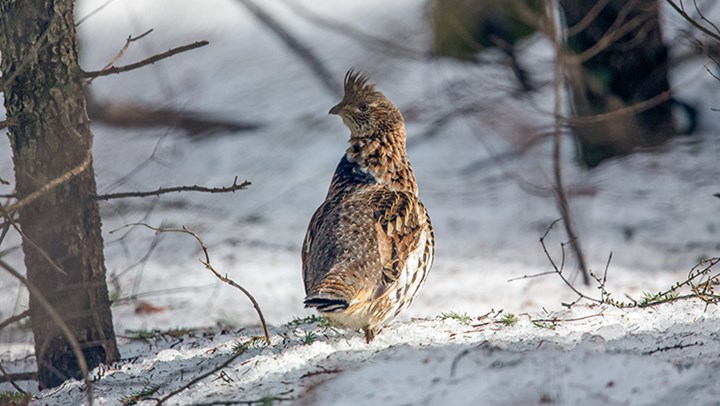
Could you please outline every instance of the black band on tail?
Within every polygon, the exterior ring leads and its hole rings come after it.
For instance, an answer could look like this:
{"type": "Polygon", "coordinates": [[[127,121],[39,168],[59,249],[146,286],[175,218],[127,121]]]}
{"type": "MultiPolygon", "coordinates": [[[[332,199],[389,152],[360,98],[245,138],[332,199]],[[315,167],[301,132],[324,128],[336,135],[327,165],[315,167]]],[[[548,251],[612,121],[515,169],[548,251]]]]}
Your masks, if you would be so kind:
{"type": "Polygon", "coordinates": [[[349,304],[346,300],[339,299],[319,298],[311,298],[304,301],[305,307],[312,307],[316,308],[319,312],[333,312],[340,311],[344,310],[348,308],[349,304]]]}

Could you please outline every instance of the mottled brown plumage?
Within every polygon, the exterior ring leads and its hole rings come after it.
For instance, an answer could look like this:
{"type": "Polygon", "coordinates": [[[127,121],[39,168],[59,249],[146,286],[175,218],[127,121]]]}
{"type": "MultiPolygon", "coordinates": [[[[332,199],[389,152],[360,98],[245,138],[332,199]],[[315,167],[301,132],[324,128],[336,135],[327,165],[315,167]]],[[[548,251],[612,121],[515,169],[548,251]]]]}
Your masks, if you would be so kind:
{"type": "Polygon", "coordinates": [[[426,278],[434,257],[434,237],[429,217],[417,194],[416,181],[406,153],[404,121],[399,110],[362,75],[350,70],[345,77],[345,94],[343,100],[331,109],[330,114],[338,114],[350,130],[350,145],[335,171],[325,200],[312,217],[302,250],[303,274],[306,294],[305,307],[314,307],[338,327],[363,330],[368,343],[384,327],[409,306],[426,278]]]}

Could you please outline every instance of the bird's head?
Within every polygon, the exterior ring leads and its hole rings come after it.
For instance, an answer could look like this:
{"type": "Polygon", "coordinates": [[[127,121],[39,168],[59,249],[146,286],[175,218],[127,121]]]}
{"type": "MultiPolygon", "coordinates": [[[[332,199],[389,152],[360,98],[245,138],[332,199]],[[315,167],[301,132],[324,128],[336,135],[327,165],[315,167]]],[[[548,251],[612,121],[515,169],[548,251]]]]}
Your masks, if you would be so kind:
{"type": "Polygon", "coordinates": [[[351,131],[351,138],[362,138],[389,132],[393,132],[403,126],[403,119],[399,110],[380,92],[375,90],[375,86],[369,83],[366,75],[350,69],[345,76],[344,83],[344,97],[339,103],[330,109],[329,114],[335,114],[340,116],[345,124],[351,131]]]}

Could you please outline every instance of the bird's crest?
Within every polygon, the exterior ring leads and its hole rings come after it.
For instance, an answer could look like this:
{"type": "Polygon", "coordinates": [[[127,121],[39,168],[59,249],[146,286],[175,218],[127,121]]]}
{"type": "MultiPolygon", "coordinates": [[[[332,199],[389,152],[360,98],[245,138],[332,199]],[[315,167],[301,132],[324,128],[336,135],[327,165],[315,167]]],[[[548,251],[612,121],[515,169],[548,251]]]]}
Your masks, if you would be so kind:
{"type": "Polygon", "coordinates": [[[375,86],[374,84],[368,83],[368,76],[362,72],[351,69],[346,74],[344,80],[344,86],[345,96],[366,95],[376,93],[375,86]]]}

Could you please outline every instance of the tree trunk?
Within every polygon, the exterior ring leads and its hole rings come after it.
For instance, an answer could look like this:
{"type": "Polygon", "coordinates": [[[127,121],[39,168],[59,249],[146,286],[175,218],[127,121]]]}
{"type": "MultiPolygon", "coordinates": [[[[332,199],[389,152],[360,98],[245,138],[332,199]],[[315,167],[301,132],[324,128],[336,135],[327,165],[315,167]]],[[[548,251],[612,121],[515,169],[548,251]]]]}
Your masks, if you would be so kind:
{"type": "MultiPolygon", "coordinates": [[[[84,171],[19,210],[19,224],[24,233],[23,248],[28,280],[38,288],[63,318],[79,342],[90,369],[102,363],[109,363],[119,360],[106,286],[101,225],[97,203],[94,198],[96,187],[91,157],[92,139],[80,75],[72,0],[0,0],[0,49],[2,53],[2,76],[7,118],[13,125],[9,133],[15,170],[17,198],[21,199],[88,160],[89,164],[84,171]]],[[[56,323],[31,294],[29,303],[34,337],[40,388],[56,387],[66,379],[82,377],[78,361],[56,323]]]]}
{"type": "Polygon", "coordinates": [[[594,167],[607,158],[629,153],[637,147],[660,145],[677,132],[672,117],[668,78],[668,51],[662,40],[658,0],[559,0],[567,28],[568,70],[568,82],[576,121],[572,126],[578,142],[580,159],[587,167],[594,167]],[[632,112],[627,110],[645,101],[652,101],[649,107],[632,112]],[[582,120],[597,115],[622,110],[626,112],[612,113],[605,119],[582,120]]]}

